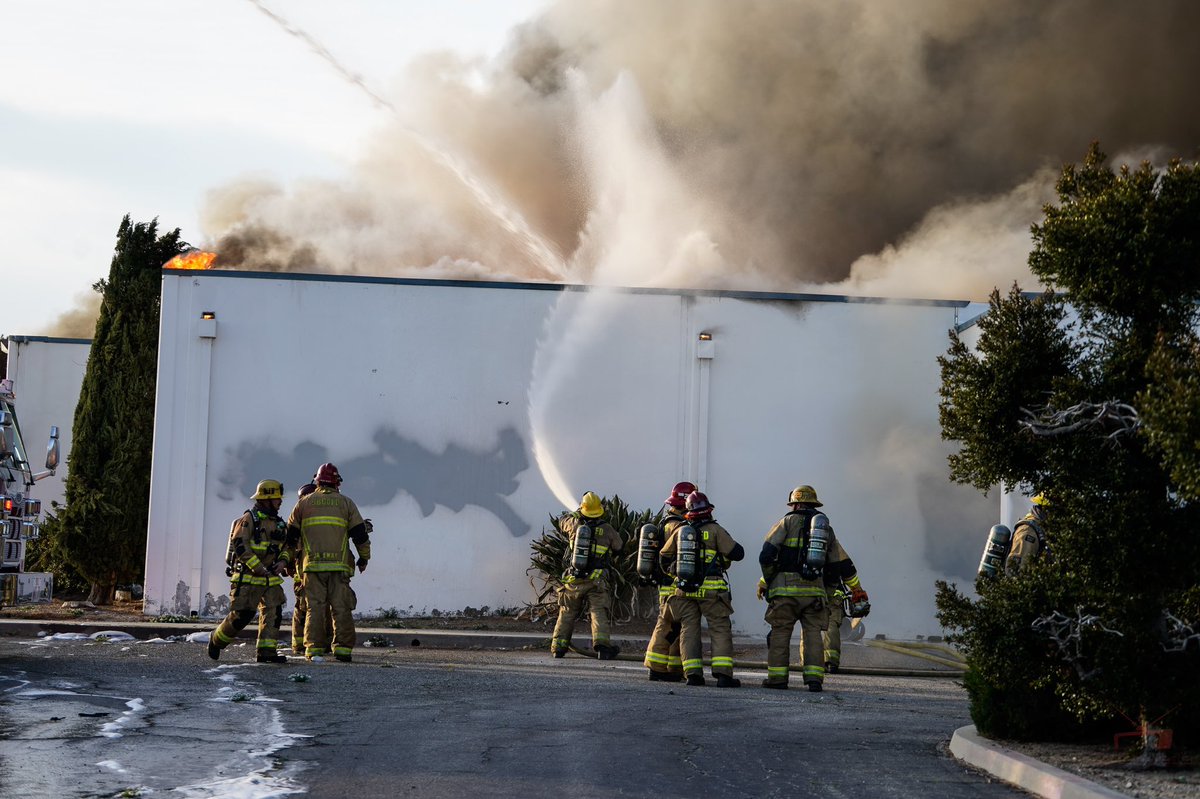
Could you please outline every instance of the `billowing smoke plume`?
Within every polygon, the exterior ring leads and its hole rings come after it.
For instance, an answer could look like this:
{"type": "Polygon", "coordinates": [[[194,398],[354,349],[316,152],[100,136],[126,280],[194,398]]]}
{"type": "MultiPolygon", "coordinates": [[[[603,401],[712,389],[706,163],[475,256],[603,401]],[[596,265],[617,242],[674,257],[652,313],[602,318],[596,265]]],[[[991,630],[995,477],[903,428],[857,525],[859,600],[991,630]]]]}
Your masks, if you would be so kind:
{"type": "Polygon", "coordinates": [[[981,299],[993,286],[1031,282],[1025,267],[1029,225],[1038,220],[1061,164],[1081,159],[1092,139],[1114,154],[1157,145],[1170,154],[1193,157],[1200,139],[1200,113],[1190,93],[1200,58],[1192,39],[1200,24],[1200,5],[1186,0],[1145,4],[1026,0],[987,4],[926,0],[901,3],[752,0],[574,0],[556,5],[515,31],[508,52],[483,68],[441,54],[423,59],[380,96],[397,111],[394,125],[378,132],[350,181],[288,186],[238,184],[213,191],[204,223],[224,267],[436,276],[501,277],[638,285],[798,289],[820,285],[853,293],[981,299]]]}

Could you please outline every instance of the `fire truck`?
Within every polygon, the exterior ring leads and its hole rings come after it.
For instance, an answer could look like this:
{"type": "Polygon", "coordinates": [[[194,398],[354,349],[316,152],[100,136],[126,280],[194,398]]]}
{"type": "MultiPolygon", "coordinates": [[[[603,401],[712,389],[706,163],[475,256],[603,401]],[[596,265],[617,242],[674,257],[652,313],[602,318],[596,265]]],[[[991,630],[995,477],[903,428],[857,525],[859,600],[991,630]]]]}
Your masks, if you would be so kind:
{"type": "Polygon", "coordinates": [[[36,482],[54,474],[59,464],[58,427],[51,426],[45,457],[45,471],[33,472],[15,409],[15,397],[11,378],[0,379],[0,543],[3,547],[3,558],[0,562],[0,607],[25,602],[50,601],[53,585],[52,574],[24,572],[26,542],[39,536],[41,501],[28,495],[36,482]]]}

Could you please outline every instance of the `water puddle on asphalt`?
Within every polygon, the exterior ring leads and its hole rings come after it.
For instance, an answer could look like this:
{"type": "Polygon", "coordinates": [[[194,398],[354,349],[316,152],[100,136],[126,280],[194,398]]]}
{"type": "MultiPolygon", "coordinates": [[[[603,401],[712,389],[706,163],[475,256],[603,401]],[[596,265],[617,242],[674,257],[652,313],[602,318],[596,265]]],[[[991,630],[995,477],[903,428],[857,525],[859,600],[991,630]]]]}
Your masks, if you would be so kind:
{"type": "MultiPolygon", "coordinates": [[[[301,766],[287,762],[277,754],[302,737],[286,733],[276,700],[260,694],[256,685],[239,678],[238,670],[254,666],[222,665],[204,671],[210,682],[144,692],[144,696],[107,695],[64,680],[9,670],[0,662],[0,784],[10,796],[88,797],[164,793],[195,799],[268,799],[302,793],[306,790],[297,778],[301,766]]],[[[49,657],[68,656],[78,640],[41,641],[34,645],[49,657]]],[[[133,686],[137,694],[137,677],[129,677],[119,684],[133,686]]]]}

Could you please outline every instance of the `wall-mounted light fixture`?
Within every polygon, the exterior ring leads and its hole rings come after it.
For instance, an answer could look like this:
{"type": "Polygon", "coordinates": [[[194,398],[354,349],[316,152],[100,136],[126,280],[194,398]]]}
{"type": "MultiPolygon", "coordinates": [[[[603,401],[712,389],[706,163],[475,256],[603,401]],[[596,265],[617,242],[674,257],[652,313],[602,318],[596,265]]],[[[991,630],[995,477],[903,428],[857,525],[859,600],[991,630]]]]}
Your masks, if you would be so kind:
{"type": "Polygon", "coordinates": [[[203,311],[198,322],[197,334],[201,338],[215,339],[217,322],[215,312],[211,311],[203,311]]]}
{"type": "Polygon", "coordinates": [[[712,359],[715,355],[715,343],[711,334],[707,332],[701,332],[698,336],[696,355],[697,359],[712,359]]]}

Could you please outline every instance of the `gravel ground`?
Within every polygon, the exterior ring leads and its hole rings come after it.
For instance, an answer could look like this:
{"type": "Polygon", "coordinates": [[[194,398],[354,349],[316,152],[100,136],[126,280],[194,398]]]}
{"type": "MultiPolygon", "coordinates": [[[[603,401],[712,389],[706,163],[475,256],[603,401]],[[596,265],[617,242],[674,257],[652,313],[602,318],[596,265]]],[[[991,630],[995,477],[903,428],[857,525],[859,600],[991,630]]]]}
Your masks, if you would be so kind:
{"type": "Polygon", "coordinates": [[[1115,752],[1110,745],[1092,745],[998,741],[1001,745],[1129,796],[1141,799],[1197,799],[1200,795],[1200,754],[1194,750],[1183,752],[1179,769],[1139,770],[1130,765],[1134,755],[1125,749],[1115,752]]]}

